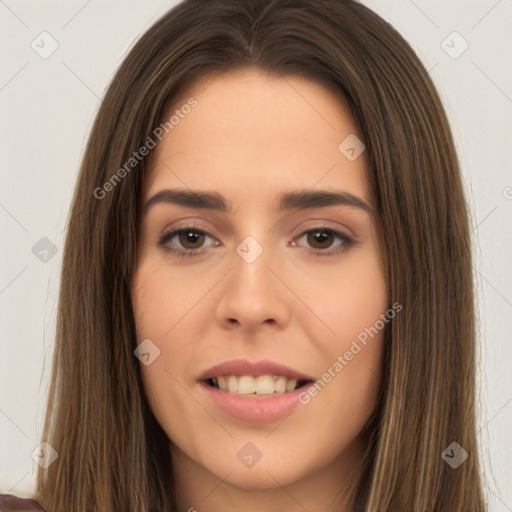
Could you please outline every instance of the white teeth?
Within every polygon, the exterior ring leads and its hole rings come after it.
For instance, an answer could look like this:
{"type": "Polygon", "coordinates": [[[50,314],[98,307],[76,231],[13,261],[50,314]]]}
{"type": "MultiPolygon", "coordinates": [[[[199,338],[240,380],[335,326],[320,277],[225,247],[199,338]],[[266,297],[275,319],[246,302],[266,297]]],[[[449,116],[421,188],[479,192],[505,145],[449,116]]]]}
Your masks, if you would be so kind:
{"type": "Polygon", "coordinates": [[[293,391],[295,389],[297,381],[296,379],[289,379],[286,383],[286,391],[289,392],[293,391]]]}
{"type": "Polygon", "coordinates": [[[227,377],[223,376],[220,376],[216,378],[217,382],[217,383],[220,389],[225,390],[226,390],[228,385],[227,382],[227,377]]]}
{"type": "Polygon", "coordinates": [[[229,392],[234,394],[238,394],[239,386],[238,378],[236,376],[232,375],[228,377],[228,390],[229,392]]]}
{"type": "Polygon", "coordinates": [[[297,379],[280,376],[264,375],[256,377],[245,375],[241,376],[231,375],[218,376],[214,379],[219,389],[230,393],[245,396],[266,396],[274,394],[280,394],[293,391],[296,387],[297,383],[297,379]]]}
{"type": "Polygon", "coordinates": [[[259,395],[268,395],[274,393],[274,380],[272,376],[268,375],[265,375],[258,378],[256,384],[256,393],[259,395]]]}
{"type": "Polygon", "coordinates": [[[274,389],[276,393],[284,393],[286,390],[286,386],[287,380],[285,377],[281,376],[277,378],[277,379],[274,383],[274,389]]]}
{"type": "Polygon", "coordinates": [[[239,387],[238,392],[240,395],[245,394],[251,394],[255,393],[256,389],[256,383],[255,379],[251,376],[241,376],[238,380],[239,387]]]}

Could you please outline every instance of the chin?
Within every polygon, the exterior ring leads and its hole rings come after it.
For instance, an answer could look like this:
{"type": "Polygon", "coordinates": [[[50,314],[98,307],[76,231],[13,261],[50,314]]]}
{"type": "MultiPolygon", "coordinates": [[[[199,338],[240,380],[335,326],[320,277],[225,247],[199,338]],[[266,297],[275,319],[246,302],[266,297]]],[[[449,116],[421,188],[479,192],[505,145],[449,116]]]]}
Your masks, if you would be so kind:
{"type": "Polygon", "coordinates": [[[222,450],[222,455],[211,453],[209,459],[201,461],[205,469],[219,479],[224,481],[228,484],[245,491],[269,490],[292,484],[306,477],[308,473],[314,473],[318,468],[318,462],[312,461],[309,465],[307,460],[297,455],[296,450],[286,449],[286,455],[271,447],[265,447],[255,439],[255,444],[259,444],[262,453],[260,459],[250,467],[246,466],[236,454],[241,453],[240,445],[245,446],[245,441],[241,443],[236,443],[236,447],[222,450]],[[232,458],[226,455],[233,453],[232,458]]]}
{"type": "Polygon", "coordinates": [[[265,466],[261,460],[257,465],[251,468],[235,468],[227,466],[220,468],[215,468],[215,475],[226,483],[241,490],[248,491],[258,491],[275,489],[293,483],[300,478],[296,471],[290,471],[291,468],[287,468],[280,465],[277,467],[269,461],[265,466]],[[226,478],[227,473],[231,474],[226,478]]]}

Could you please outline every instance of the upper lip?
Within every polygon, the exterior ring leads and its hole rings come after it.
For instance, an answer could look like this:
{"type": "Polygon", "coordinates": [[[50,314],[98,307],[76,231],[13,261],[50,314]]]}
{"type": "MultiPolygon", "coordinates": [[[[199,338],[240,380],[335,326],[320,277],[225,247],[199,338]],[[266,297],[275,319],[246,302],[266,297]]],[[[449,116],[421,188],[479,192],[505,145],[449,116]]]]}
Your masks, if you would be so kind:
{"type": "Polygon", "coordinates": [[[299,380],[314,380],[313,378],[294,369],[269,359],[254,361],[236,358],[224,361],[214,365],[202,373],[198,379],[205,380],[223,375],[234,375],[238,376],[247,375],[257,376],[266,375],[276,375],[299,380]]]}

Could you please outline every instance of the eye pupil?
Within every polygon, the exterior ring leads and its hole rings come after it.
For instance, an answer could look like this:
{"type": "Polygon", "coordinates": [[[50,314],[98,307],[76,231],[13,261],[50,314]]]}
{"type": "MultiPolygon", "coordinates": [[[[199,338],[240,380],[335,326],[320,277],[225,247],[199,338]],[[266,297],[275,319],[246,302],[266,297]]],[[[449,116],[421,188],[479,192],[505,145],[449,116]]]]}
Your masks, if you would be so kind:
{"type": "MultiPolygon", "coordinates": [[[[321,243],[320,248],[325,248],[325,244],[323,245],[322,245],[326,240],[330,241],[329,238],[333,236],[326,230],[316,230],[318,231],[313,231],[308,234],[308,243],[312,243],[314,244],[321,243]]],[[[327,246],[331,245],[330,242],[327,246]]]]}
{"type": "MultiPolygon", "coordinates": [[[[200,240],[202,236],[205,236],[202,234],[194,231],[188,230],[189,231],[184,231],[180,233],[180,243],[182,243],[184,247],[187,247],[187,243],[197,244],[198,239],[200,240]]],[[[200,243],[199,246],[201,245],[200,243]]]]}

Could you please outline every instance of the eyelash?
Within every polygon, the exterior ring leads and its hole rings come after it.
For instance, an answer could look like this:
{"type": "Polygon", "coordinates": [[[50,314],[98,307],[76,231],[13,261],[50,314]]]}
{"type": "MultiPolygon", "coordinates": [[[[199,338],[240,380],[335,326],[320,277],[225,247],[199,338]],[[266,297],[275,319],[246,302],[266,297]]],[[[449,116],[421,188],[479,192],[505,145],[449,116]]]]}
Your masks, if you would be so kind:
{"type": "MultiPolygon", "coordinates": [[[[204,235],[211,236],[208,232],[197,226],[186,226],[181,228],[168,231],[163,233],[159,240],[159,244],[174,255],[178,257],[190,257],[195,256],[204,251],[204,249],[198,249],[182,250],[173,248],[166,245],[167,242],[181,233],[190,231],[204,235]]],[[[355,241],[352,238],[341,232],[332,228],[325,226],[320,226],[304,231],[293,238],[301,238],[305,235],[312,232],[320,232],[324,231],[328,233],[336,236],[342,241],[342,245],[336,249],[332,250],[327,249],[325,250],[311,250],[312,253],[317,256],[335,256],[345,251],[354,245],[355,241]]]]}

